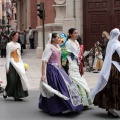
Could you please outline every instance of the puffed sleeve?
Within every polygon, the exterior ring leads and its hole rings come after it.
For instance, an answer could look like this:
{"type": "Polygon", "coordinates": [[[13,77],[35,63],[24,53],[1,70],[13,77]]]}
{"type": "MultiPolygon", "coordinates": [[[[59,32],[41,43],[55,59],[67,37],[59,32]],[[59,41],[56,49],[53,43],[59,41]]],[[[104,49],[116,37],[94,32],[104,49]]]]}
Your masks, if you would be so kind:
{"type": "Polygon", "coordinates": [[[120,47],[118,47],[117,50],[116,50],[120,58],[120,47]]]}
{"type": "Polygon", "coordinates": [[[6,50],[6,68],[9,69],[10,61],[10,54],[9,43],[7,43],[6,50]]]}
{"type": "Polygon", "coordinates": [[[49,59],[52,54],[52,51],[49,45],[47,45],[43,53],[42,57],[42,61],[44,61],[48,62],[49,59]]]}

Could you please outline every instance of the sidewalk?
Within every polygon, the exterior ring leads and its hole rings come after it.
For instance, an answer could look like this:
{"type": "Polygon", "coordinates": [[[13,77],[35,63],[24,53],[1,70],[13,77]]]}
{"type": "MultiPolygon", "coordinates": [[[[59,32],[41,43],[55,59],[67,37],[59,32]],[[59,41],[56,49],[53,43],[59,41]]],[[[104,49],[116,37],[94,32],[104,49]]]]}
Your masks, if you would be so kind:
{"type": "MultiPolygon", "coordinates": [[[[28,64],[29,66],[29,68],[27,72],[27,77],[30,83],[32,91],[33,90],[37,90],[39,89],[39,85],[41,72],[41,66],[40,68],[41,64],[40,66],[41,62],[41,59],[36,58],[36,50],[34,49],[24,49],[23,51],[22,58],[23,62],[28,64]]],[[[98,75],[98,73],[86,72],[85,71],[84,77],[86,80],[91,90],[93,88],[97,81],[98,75]]],[[[6,80],[5,69],[5,65],[6,59],[4,58],[0,58],[0,80],[4,81],[3,82],[2,86],[5,86],[6,84],[6,80]]]]}

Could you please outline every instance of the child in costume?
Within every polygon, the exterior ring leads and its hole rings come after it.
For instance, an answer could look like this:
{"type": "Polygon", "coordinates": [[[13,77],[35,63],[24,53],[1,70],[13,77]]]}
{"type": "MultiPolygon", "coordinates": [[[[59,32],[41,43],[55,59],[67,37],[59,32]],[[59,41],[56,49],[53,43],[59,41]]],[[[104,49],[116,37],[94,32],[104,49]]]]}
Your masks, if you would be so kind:
{"type": "Polygon", "coordinates": [[[60,40],[61,54],[61,60],[62,66],[67,74],[69,74],[69,69],[68,65],[69,63],[67,58],[68,52],[65,46],[66,41],[67,43],[67,38],[66,34],[62,33],[60,35],[60,40]]]}

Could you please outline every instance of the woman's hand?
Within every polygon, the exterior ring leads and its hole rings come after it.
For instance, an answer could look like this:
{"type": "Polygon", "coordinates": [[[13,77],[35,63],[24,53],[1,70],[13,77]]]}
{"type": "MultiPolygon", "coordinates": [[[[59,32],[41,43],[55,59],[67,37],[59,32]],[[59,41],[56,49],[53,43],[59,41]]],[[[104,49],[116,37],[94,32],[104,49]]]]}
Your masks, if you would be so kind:
{"type": "Polygon", "coordinates": [[[42,75],[41,80],[43,83],[45,81],[46,77],[45,75],[42,75]]]}
{"type": "Polygon", "coordinates": [[[6,74],[8,74],[9,70],[10,69],[6,68],[6,74]]]}
{"type": "Polygon", "coordinates": [[[68,77],[70,75],[70,71],[68,69],[68,77]]]}

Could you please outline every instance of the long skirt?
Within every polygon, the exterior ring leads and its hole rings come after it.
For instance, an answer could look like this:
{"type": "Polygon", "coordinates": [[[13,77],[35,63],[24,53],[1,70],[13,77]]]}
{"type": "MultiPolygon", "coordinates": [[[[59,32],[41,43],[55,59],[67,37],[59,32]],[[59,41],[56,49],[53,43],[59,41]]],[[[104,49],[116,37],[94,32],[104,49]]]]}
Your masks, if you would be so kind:
{"type": "Polygon", "coordinates": [[[101,107],[99,108],[110,109],[110,108],[113,109],[120,110],[120,73],[114,65],[112,64],[110,75],[108,82],[104,89],[97,94],[94,99],[94,105],[101,107]]]}
{"type": "Polygon", "coordinates": [[[5,90],[7,94],[8,97],[12,97],[17,99],[27,97],[28,95],[28,91],[24,91],[21,83],[20,77],[13,66],[11,65],[13,64],[10,64],[9,71],[7,75],[7,84],[5,90]]]}
{"type": "Polygon", "coordinates": [[[78,91],[80,96],[82,96],[82,103],[84,107],[90,107],[91,103],[92,105],[92,101],[93,100],[89,99],[89,94],[90,90],[88,85],[84,77],[80,75],[79,68],[78,64],[77,64],[76,60],[71,61],[70,57],[69,59],[69,72],[70,74],[69,75],[74,84],[74,85],[78,91]]]}
{"type": "Polygon", "coordinates": [[[81,102],[80,97],[75,88],[71,83],[72,83],[70,79],[64,70],[59,68],[58,70],[55,66],[54,66],[50,64],[47,65],[47,70],[46,72],[48,85],[50,86],[61,93],[62,94],[67,97],[71,99],[67,100],[65,100],[56,95],[53,96],[49,98],[48,97],[44,97],[41,95],[40,94],[39,103],[39,108],[44,111],[50,114],[55,114],[67,111],[78,111],[78,112],[82,110],[83,109],[83,105],[82,107],[81,103],[82,102],[78,103],[80,100],[81,102]],[[70,83],[70,87],[69,88],[66,86],[65,79],[69,85],[70,83]],[[73,93],[76,91],[77,95],[73,93]],[[72,97],[69,96],[71,95],[72,97]],[[74,103],[76,104],[73,104],[74,103]]]}

